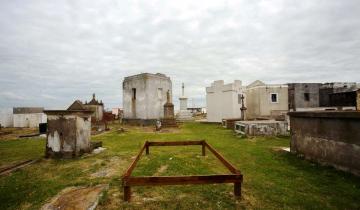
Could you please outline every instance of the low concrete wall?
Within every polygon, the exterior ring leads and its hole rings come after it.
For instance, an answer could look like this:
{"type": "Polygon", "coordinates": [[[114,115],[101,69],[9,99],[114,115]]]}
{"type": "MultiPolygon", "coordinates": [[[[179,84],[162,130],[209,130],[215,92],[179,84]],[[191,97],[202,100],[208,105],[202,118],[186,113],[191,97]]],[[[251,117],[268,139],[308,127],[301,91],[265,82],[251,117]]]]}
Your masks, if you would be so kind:
{"type": "Polygon", "coordinates": [[[302,154],[306,159],[310,159],[320,163],[333,166],[338,169],[351,172],[356,175],[360,175],[360,112],[352,111],[319,111],[315,112],[290,112],[291,138],[290,148],[292,153],[302,154]]]}
{"type": "Polygon", "coordinates": [[[256,121],[236,121],[234,125],[234,131],[239,134],[253,136],[284,136],[288,135],[287,127],[287,123],[286,121],[264,120],[260,120],[256,121]]]}

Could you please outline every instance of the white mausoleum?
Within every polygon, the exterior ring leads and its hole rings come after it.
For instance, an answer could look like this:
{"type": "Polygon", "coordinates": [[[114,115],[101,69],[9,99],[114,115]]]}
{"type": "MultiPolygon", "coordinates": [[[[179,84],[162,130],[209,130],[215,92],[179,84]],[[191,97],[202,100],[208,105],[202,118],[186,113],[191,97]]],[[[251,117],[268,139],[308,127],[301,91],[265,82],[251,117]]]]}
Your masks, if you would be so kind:
{"type": "Polygon", "coordinates": [[[241,108],[241,103],[239,95],[242,94],[242,83],[240,80],[236,80],[232,83],[226,84],[225,85],[223,80],[219,80],[213,82],[210,87],[206,87],[207,121],[210,122],[221,122],[225,118],[241,118],[240,106],[241,108]]]}
{"type": "Polygon", "coordinates": [[[39,123],[46,123],[47,121],[46,115],[43,112],[44,109],[41,107],[14,107],[13,110],[13,126],[16,127],[23,127],[34,128],[39,127],[39,123]]]}

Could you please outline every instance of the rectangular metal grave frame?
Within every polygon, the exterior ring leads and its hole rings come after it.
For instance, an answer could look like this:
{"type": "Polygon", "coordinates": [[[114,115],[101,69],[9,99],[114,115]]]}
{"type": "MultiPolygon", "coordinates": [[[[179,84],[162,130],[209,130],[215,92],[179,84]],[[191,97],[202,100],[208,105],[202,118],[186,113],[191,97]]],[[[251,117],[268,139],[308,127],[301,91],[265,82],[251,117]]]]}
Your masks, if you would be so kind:
{"type": "Polygon", "coordinates": [[[124,174],[122,178],[122,182],[124,193],[124,201],[130,201],[131,197],[131,186],[146,186],[153,185],[151,186],[164,185],[177,185],[200,184],[205,184],[228,183],[234,183],[234,194],[236,198],[241,198],[241,185],[243,180],[243,176],[239,170],[238,170],[230,163],[219,153],[211,146],[204,140],[198,141],[172,141],[160,142],[146,141],[145,143],[136,157],[124,174]],[[202,155],[205,156],[205,150],[206,148],[211,151],[224,166],[231,172],[230,174],[210,175],[201,175],[179,176],[130,176],[145,149],[148,156],[150,146],[187,146],[189,145],[202,145],[202,155]]]}

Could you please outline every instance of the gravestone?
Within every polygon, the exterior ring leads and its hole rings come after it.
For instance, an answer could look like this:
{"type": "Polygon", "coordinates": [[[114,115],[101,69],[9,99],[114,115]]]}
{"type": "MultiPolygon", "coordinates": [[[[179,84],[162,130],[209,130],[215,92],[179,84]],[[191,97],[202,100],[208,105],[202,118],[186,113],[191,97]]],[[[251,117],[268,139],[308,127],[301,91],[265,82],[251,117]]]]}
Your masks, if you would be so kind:
{"type": "Polygon", "coordinates": [[[176,121],[174,117],[174,106],[171,102],[170,97],[170,93],[168,90],[167,95],[167,101],[164,105],[164,117],[165,118],[161,119],[161,127],[177,127],[176,121]]]}

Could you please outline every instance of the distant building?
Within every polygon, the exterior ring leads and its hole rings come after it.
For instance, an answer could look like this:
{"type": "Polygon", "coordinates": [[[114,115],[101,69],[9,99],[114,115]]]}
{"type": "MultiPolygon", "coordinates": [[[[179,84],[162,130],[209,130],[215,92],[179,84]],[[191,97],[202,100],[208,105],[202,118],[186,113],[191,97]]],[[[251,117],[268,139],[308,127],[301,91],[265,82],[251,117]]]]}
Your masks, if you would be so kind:
{"type": "Polygon", "coordinates": [[[275,118],[281,115],[285,116],[288,110],[288,86],[280,84],[266,84],[261,81],[257,80],[256,81],[247,86],[245,90],[246,111],[246,116],[245,114],[246,119],[267,118],[275,118]]]}
{"type": "Polygon", "coordinates": [[[40,107],[14,107],[13,110],[13,126],[16,127],[20,127],[35,128],[39,127],[39,123],[46,123],[47,119],[46,120],[46,116],[43,112],[44,108],[40,107]]]}
{"type": "Polygon", "coordinates": [[[240,118],[241,114],[240,110],[241,104],[239,99],[239,95],[242,94],[242,84],[240,80],[236,80],[232,83],[228,84],[224,84],[224,80],[219,80],[213,82],[210,87],[206,87],[206,101],[207,121],[212,122],[222,122],[222,119],[227,118],[240,118]]]}
{"type": "Polygon", "coordinates": [[[357,103],[357,91],[349,91],[347,92],[343,92],[333,93],[329,94],[329,105],[332,107],[356,107],[357,103]]]}
{"type": "Polygon", "coordinates": [[[320,83],[289,83],[288,86],[288,97],[289,103],[288,101],[289,110],[291,111],[295,111],[298,109],[309,108],[318,107],[320,106],[319,99],[319,90],[322,84],[320,83]]]}
{"type": "Polygon", "coordinates": [[[357,96],[356,92],[358,88],[357,84],[348,82],[344,83],[340,82],[334,82],[330,83],[289,83],[288,85],[289,89],[288,93],[289,101],[289,111],[303,111],[335,109],[338,107],[343,107],[355,109],[357,96]]]}
{"type": "Polygon", "coordinates": [[[123,110],[120,108],[112,108],[112,112],[111,110],[112,114],[116,115],[115,116],[115,119],[122,119],[123,114],[123,110]]]}
{"type": "Polygon", "coordinates": [[[3,108],[5,109],[0,109],[0,126],[3,127],[13,127],[13,109],[9,108],[3,108]]]}
{"type": "Polygon", "coordinates": [[[149,123],[152,124],[156,121],[164,117],[164,106],[166,102],[167,98],[167,92],[169,91],[171,101],[172,95],[172,83],[170,78],[163,74],[157,73],[158,74],[145,73],[135,75],[124,78],[123,85],[123,100],[124,122],[139,122],[143,124],[149,123]]]}
{"type": "Polygon", "coordinates": [[[85,105],[86,109],[93,111],[92,117],[92,121],[94,122],[97,121],[101,121],[103,120],[104,110],[104,105],[102,101],[99,102],[95,97],[95,93],[94,92],[92,100],[89,103],[85,102],[84,107],[85,105]]]}
{"type": "Polygon", "coordinates": [[[358,88],[357,84],[354,82],[333,82],[331,83],[326,83],[322,84],[319,90],[319,106],[322,107],[343,106],[340,104],[346,105],[351,105],[351,101],[350,104],[348,102],[344,104],[340,101],[336,99],[344,98],[342,99],[348,100],[346,96],[339,96],[343,94],[340,93],[349,92],[355,92],[358,88]]]}

